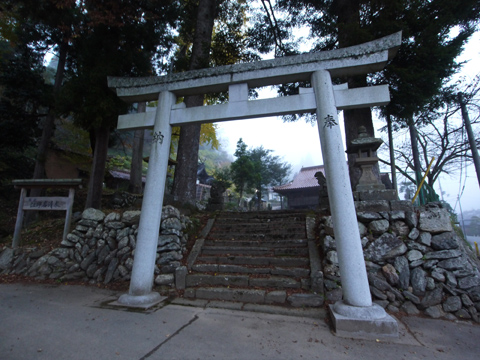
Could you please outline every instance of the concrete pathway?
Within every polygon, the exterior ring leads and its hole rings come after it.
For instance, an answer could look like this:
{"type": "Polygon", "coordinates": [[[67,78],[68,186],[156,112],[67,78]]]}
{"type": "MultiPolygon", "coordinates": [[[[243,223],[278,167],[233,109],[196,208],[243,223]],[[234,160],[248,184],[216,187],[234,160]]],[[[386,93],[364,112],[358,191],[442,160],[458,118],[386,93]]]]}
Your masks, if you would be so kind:
{"type": "Polygon", "coordinates": [[[197,303],[205,306],[186,306],[186,301],[181,300],[144,312],[137,312],[107,305],[118,298],[118,293],[92,287],[2,284],[0,288],[0,358],[4,360],[23,359],[183,359],[373,359],[478,359],[480,355],[480,326],[466,322],[454,322],[413,317],[403,318],[400,324],[400,338],[393,341],[368,341],[339,338],[332,333],[324,318],[325,312],[319,309],[305,317],[216,308],[210,306],[221,306],[221,303],[197,303]]]}

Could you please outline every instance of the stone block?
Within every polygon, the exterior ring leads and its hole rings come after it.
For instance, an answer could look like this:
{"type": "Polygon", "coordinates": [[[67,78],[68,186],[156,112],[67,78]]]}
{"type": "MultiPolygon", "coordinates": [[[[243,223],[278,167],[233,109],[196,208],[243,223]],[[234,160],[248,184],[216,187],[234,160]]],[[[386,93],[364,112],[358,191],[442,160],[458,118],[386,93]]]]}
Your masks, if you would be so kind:
{"type": "Polygon", "coordinates": [[[418,228],[419,230],[436,234],[453,231],[452,227],[449,213],[446,209],[436,208],[431,208],[424,211],[420,212],[418,228]]]}
{"type": "Polygon", "coordinates": [[[400,220],[396,220],[391,223],[391,227],[390,225],[392,231],[399,236],[407,236],[410,232],[410,230],[408,226],[405,222],[400,220]]]}
{"type": "Polygon", "coordinates": [[[97,209],[91,208],[87,208],[89,209],[85,209],[82,214],[82,219],[86,220],[99,221],[103,221],[105,217],[105,213],[97,209]]]}
{"type": "Polygon", "coordinates": [[[371,212],[390,211],[390,206],[388,201],[384,200],[370,200],[366,201],[356,201],[355,204],[355,208],[357,212],[364,212],[369,211],[371,212]]]}
{"type": "Polygon", "coordinates": [[[401,256],[396,258],[395,257],[394,266],[397,271],[399,275],[399,284],[400,288],[405,289],[407,289],[410,283],[410,270],[409,266],[408,261],[405,256],[401,256]]]}
{"type": "Polygon", "coordinates": [[[436,306],[432,306],[426,309],[425,310],[425,314],[430,317],[433,318],[439,318],[445,316],[445,314],[443,310],[441,305],[434,305],[436,306]]]}
{"type": "Polygon", "coordinates": [[[356,197],[361,201],[369,201],[390,200],[397,200],[398,198],[397,194],[395,190],[387,189],[385,190],[373,190],[357,191],[356,197]]]}
{"type": "Polygon", "coordinates": [[[265,303],[268,304],[284,304],[286,300],[287,296],[286,291],[282,290],[278,290],[276,291],[272,291],[268,292],[265,296],[265,303]]]}
{"type": "Polygon", "coordinates": [[[187,266],[181,266],[175,269],[175,286],[177,290],[184,290],[186,287],[186,278],[188,271],[186,267],[187,266]]]}
{"type": "Polygon", "coordinates": [[[362,211],[364,212],[357,212],[357,219],[360,221],[365,222],[369,222],[374,220],[378,220],[382,219],[382,216],[376,212],[366,211],[362,211]]]}
{"type": "Polygon", "coordinates": [[[392,200],[389,202],[392,211],[400,210],[403,211],[412,211],[414,210],[414,206],[412,205],[411,201],[405,200],[392,200]]]}
{"type": "Polygon", "coordinates": [[[447,250],[435,251],[425,254],[425,258],[426,260],[435,259],[445,259],[454,258],[458,257],[462,255],[461,251],[456,249],[454,250],[447,250]]]}
{"type": "Polygon", "coordinates": [[[425,271],[421,268],[419,267],[415,267],[411,272],[410,282],[411,282],[413,289],[413,293],[418,296],[422,296],[425,294],[426,284],[426,275],[425,271]]]}
{"type": "Polygon", "coordinates": [[[12,263],[14,255],[14,250],[10,248],[5,248],[5,250],[1,253],[0,258],[0,270],[4,270],[9,269],[12,263]]]}
{"type": "Polygon", "coordinates": [[[323,305],[324,301],[324,300],[323,296],[312,294],[291,294],[287,299],[288,302],[294,307],[319,307],[323,305]]]}
{"type": "Polygon", "coordinates": [[[444,260],[438,262],[437,266],[446,270],[453,270],[462,269],[466,266],[467,262],[465,258],[461,257],[457,257],[459,258],[452,258],[444,260]]]}
{"type": "Polygon", "coordinates": [[[417,308],[412,302],[408,301],[401,306],[401,310],[405,311],[408,315],[416,315],[420,314],[420,312],[417,308]]]}
{"type": "Polygon", "coordinates": [[[371,307],[367,308],[361,308],[353,309],[349,315],[340,314],[336,309],[337,304],[329,306],[331,316],[334,329],[336,335],[341,337],[370,340],[375,339],[393,339],[398,338],[398,325],[395,319],[386,313],[382,307],[374,303],[371,307]],[[358,314],[354,314],[356,310],[358,314]],[[369,312],[370,308],[371,308],[370,315],[369,312]]]}
{"type": "Polygon", "coordinates": [[[370,261],[377,262],[384,261],[387,259],[396,257],[404,254],[407,250],[406,245],[399,239],[393,235],[389,233],[385,233],[369,245],[366,249],[364,253],[365,259],[370,261]]]}
{"type": "Polygon", "coordinates": [[[408,237],[409,239],[414,240],[415,240],[419,237],[420,233],[418,229],[416,228],[414,228],[409,232],[408,237]]]}
{"type": "Polygon", "coordinates": [[[443,288],[440,286],[431,291],[428,291],[422,300],[420,304],[420,307],[424,309],[430,307],[440,304],[442,300],[443,296],[443,288]]]}
{"type": "Polygon", "coordinates": [[[337,251],[332,250],[332,251],[327,252],[325,259],[332,264],[338,264],[338,256],[337,251]]]}
{"type": "Polygon", "coordinates": [[[253,287],[264,287],[285,288],[300,288],[301,284],[297,281],[295,279],[283,277],[272,277],[268,278],[253,278],[249,280],[249,285],[253,287]]]}
{"type": "Polygon", "coordinates": [[[417,250],[411,250],[406,253],[406,258],[407,258],[409,262],[411,262],[422,259],[423,255],[422,252],[421,252],[417,250]]]}
{"type": "Polygon", "coordinates": [[[159,274],[155,279],[154,283],[159,286],[170,285],[172,285],[173,284],[175,279],[173,274],[159,274]]]}
{"type": "Polygon", "coordinates": [[[371,221],[369,225],[368,224],[368,229],[375,235],[379,235],[385,233],[389,228],[390,224],[388,220],[382,219],[381,220],[377,220],[371,221]]]}
{"type": "Polygon", "coordinates": [[[451,296],[446,299],[442,305],[444,311],[447,312],[455,312],[461,309],[462,307],[462,302],[460,297],[458,296],[451,296]]]}
{"type": "Polygon", "coordinates": [[[125,211],[122,216],[122,222],[126,223],[128,225],[138,224],[140,219],[141,211],[137,210],[133,210],[135,211],[125,211]]]}
{"type": "Polygon", "coordinates": [[[459,246],[456,234],[453,232],[446,232],[436,235],[434,235],[431,240],[431,247],[435,250],[439,251],[440,250],[444,250],[457,249],[459,246]]]}
{"type": "Polygon", "coordinates": [[[479,287],[480,285],[480,277],[478,276],[470,276],[468,277],[460,278],[458,281],[458,286],[459,288],[464,290],[472,288],[479,287]]]}

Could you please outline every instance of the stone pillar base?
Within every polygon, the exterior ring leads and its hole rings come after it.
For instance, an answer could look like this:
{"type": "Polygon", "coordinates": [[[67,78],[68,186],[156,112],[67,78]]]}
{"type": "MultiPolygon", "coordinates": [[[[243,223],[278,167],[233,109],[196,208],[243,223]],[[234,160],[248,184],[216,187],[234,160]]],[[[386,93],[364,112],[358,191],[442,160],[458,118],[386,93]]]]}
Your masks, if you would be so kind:
{"type": "Polygon", "coordinates": [[[398,338],[398,325],[395,319],[386,313],[384,309],[375,303],[368,307],[357,307],[344,304],[342,300],[329,306],[331,317],[333,323],[335,334],[340,337],[371,340],[374,339],[391,339],[398,338]]]}
{"type": "Polygon", "coordinates": [[[120,296],[118,300],[109,304],[115,306],[123,306],[136,308],[147,309],[152,307],[156,305],[162,301],[166,299],[166,297],[162,297],[159,293],[151,292],[145,295],[136,295],[124,294],[120,296]]]}

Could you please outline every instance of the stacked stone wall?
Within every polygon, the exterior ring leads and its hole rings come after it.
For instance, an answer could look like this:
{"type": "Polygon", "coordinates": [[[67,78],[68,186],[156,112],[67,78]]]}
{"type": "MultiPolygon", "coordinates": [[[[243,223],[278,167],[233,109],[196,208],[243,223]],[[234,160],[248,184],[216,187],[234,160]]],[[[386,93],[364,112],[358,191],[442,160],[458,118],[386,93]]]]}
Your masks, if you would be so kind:
{"type": "MultiPolygon", "coordinates": [[[[408,202],[396,201],[367,201],[356,203],[358,223],[372,297],[374,301],[391,312],[404,312],[410,314],[418,314],[422,313],[434,318],[460,319],[472,319],[479,322],[480,300],[480,276],[477,257],[467,243],[457,235],[453,228],[448,211],[439,204],[433,204],[421,209],[413,208],[408,202]]],[[[323,255],[324,287],[327,300],[334,301],[341,299],[341,282],[331,217],[321,217],[320,222],[320,238],[323,255]]]]}
{"type": "MultiPolygon", "coordinates": [[[[38,279],[57,279],[61,281],[69,281],[76,280],[107,284],[113,281],[128,281],[130,278],[136,244],[140,211],[113,212],[107,215],[100,210],[92,209],[86,209],[72,232],[61,242],[60,247],[46,253],[36,248],[21,248],[17,249],[5,248],[0,254],[0,272],[4,274],[17,274],[31,276],[38,279]]],[[[162,211],[162,218],[158,241],[155,271],[157,275],[155,281],[161,285],[173,285],[175,269],[181,265],[181,261],[186,250],[187,236],[184,231],[190,223],[189,219],[172,206],[165,206],[162,211]]]]}

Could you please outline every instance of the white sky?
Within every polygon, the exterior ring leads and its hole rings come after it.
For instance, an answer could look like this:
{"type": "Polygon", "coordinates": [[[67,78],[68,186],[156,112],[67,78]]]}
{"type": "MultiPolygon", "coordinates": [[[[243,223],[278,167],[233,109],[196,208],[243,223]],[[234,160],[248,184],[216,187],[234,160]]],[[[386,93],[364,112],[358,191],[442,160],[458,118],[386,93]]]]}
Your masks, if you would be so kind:
{"type": "MultiPolygon", "coordinates": [[[[303,167],[323,164],[317,127],[301,121],[293,123],[283,123],[281,118],[272,117],[268,118],[235,121],[219,123],[219,130],[218,134],[223,148],[230,154],[234,153],[237,141],[241,138],[251,148],[262,146],[267,149],[274,150],[273,154],[281,157],[293,167],[292,175],[296,173],[303,167]]],[[[445,177],[440,180],[442,190],[446,192],[444,200],[448,202],[459,212],[459,205],[455,205],[460,192],[461,207],[464,212],[469,210],[480,209],[480,190],[474,167],[470,166],[467,170],[450,177],[445,177]],[[465,190],[461,193],[462,186],[465,182],[465,190]]],[[[459,60],[468,62],[464,67],[461,74],[467,77],[467,81],[472,79],[479,73],[480,63],[480,33],[476,32],[459,60]]],[[[261,97],[275,97],[276,93],[268,90],[261,93],[261,97]]],[[[379,120],[376,125],[377,129],[385,124],[379,120]]],[[[438,180],[435,189],[439,195],[440,193],[438,180]]],[[[341,119],[341,129],[343,129],[343,119],[341,119]]],[[[378,131],[376,136],[380,137],[378,131]]]]}

